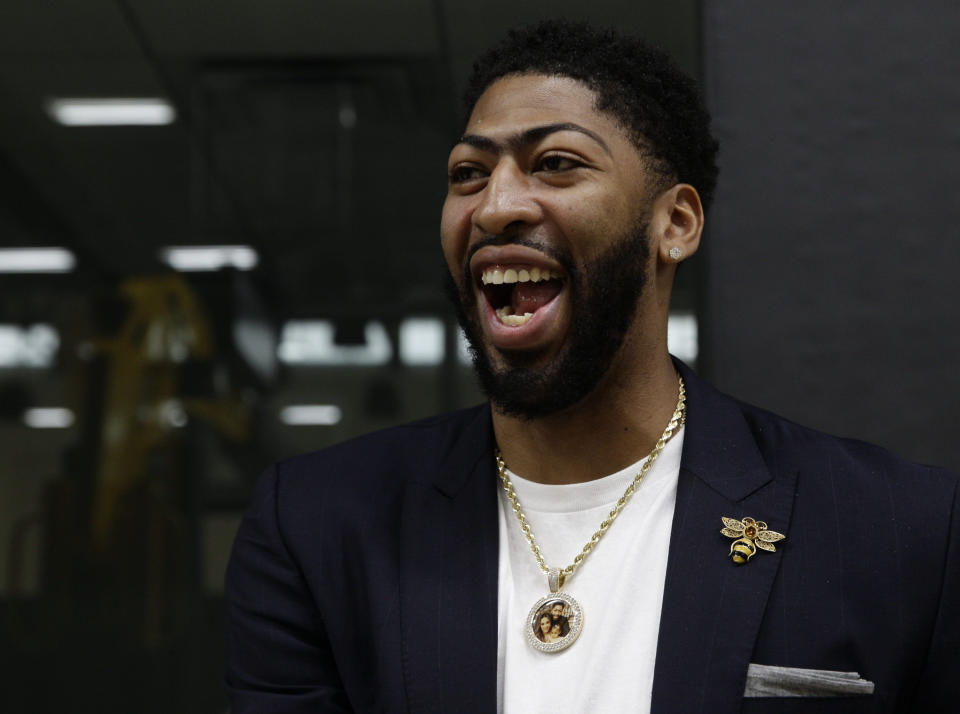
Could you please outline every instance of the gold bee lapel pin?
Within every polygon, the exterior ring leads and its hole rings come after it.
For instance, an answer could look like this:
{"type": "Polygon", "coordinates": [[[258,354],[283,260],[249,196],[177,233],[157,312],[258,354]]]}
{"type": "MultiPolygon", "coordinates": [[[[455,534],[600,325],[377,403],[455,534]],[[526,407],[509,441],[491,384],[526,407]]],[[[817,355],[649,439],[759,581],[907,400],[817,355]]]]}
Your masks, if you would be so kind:
{"type": "Polygon", "coordinates": [[[750,517],[746,517],[741,520],[725,517],[721,517],[725,526],[720,532],[725,536],[735,539],[731,546],[729,554],[734,564],[741,565],[749,561],[756,552],[758,548],[772,552],[777,551],[772,543],[784,539],[786,535],[770,530],[764,521],[756,521],[750,517]]]}

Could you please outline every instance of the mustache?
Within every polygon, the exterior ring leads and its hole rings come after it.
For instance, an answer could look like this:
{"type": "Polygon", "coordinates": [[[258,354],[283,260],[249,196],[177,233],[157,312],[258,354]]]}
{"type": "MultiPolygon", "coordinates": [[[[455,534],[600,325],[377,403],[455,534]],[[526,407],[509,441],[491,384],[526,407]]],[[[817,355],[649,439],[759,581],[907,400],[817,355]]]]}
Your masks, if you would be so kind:
{"type": "Polygon", "coordinates": [[[478,240],[469,250],[466,256],[466,262],[469,263],[475,253],[481,249],[490,246],[515,245],[527,247],[534,249],[561,263],[566,262],[566,256],[554,247],[542,241],[515,234],[506,234],[504,235],[489,235],[478,240]]]}

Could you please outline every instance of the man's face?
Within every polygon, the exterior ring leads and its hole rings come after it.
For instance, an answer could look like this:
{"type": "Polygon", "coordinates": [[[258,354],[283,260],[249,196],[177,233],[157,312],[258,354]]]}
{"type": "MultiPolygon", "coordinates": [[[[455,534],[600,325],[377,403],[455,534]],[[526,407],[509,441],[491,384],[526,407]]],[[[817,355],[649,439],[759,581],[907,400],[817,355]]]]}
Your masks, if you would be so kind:
{"type": "Polygon", "coordinates": [[[560,604],[554,604],[551,610],[553,620],[557,620],[562,614],[563,610],[563,606],[560,604]]]}
{"type": "Polygon", "coordinates": [[[650,186],[640,153],[613,119],[594,110],[594,94],[582,84],[569,78],[526,75],[498,80],[482,95],[472,113],[463,140],[452,149],[448,164],[450,183],[441,223],[442,244],[462,325],[472,345],[482,384],[501,412],[531,418],[558,412],[582,400],[606,373],[632,323],[649,264],[645,219],[650,201],[650,186]]]}

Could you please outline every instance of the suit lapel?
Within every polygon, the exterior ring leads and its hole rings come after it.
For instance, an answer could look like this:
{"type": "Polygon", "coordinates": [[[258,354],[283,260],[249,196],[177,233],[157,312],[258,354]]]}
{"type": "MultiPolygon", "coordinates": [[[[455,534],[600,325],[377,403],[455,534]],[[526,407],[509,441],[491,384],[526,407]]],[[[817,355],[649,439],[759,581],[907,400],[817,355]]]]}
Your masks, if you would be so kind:
{"type": "Polygon", "coordinates": [[[750,658],[782,552],[760,552],[744,566],[735,566],[727,556],[731,541],[720,534],[722,516],[737,518],[748,516],[768,522],[770,528],[788,534],[796,476],[794,472],[771,473],[758,448],[755,437],[735,401],[716,392],[681,366],[688,393],[688,414],[666,579],[653,687],[652,714],[692,713],[729,714],[739,712],[750,658]]]}
{"type": "Polygon", "coordinates": [[[437,471],[407,484],[401,523],[400,565],[402,656],[409,712],[456,712],[492,714],[496,709],[498,532],[496,479],[494,474],[492,429],[488,410],[481,410],[441,459],[437,471]]]}

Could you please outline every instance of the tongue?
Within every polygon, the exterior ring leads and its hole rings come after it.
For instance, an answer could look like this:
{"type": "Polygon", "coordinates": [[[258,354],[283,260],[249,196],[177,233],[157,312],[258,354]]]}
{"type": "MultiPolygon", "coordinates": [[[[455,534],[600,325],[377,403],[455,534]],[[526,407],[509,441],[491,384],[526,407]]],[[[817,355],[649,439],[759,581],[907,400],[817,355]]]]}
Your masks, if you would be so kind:
{"type": "Polygon", "coordinates": [[[512,294],[512,310],[514,315],[521,315],[534,312],[554,299],[560,291],[561,283],[557,280],[550,281],[517,283],[512,294]]]}

